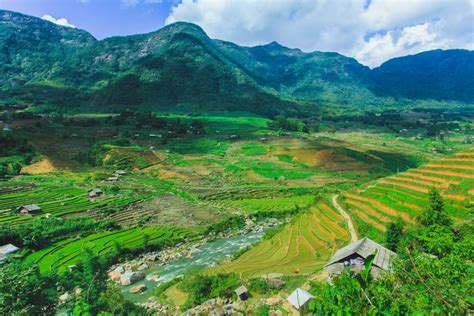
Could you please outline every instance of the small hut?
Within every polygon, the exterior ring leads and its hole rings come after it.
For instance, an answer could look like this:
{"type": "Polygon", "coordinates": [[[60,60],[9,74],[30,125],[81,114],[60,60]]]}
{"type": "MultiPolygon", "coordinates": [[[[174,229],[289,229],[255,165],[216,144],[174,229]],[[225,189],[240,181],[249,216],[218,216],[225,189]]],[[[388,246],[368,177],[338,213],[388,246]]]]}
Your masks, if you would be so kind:
{"type": "Polygon", "coordinates": [[[126,173],[126,171],[122,170],[116,170],[115,173],[116,176],[124,176],[126,173]]]}
{"type": "Polygon", "coordinates": [[[42,210],[39,206],[35,204],[30,204],[32,205],[27,205],[21,206],[18,210],[18,211],[20,215],[37,214],[42,212],[42,210]]]}
{"type": "Polygon", "coordinates": [[[99,189],[91,189],[90,191],[89,189],[88,196],[91,198],[97,197],[103,194],[103,191],[99,189]]]}
{"type": "Polygon", "coordinates": [[[290,304],[303,315],[308,309],[308,304],[310,300],[314,298],[314,296],[305,290],[300,288],[297,288],[287,299],[290,304]]]}
{"type": "Polygon", "coordinates": [[[243,285],[239,287],[235,290],[235,292],[239,299],[244,301],[248,299],[250,295],[249,294],[248,289],[244,286],[243,285]]]}
{"type": "Polygon", "coordinates": [[[371,274],[375,279],[382,273],[390,270],[391,259],[397,254],[372,240],[366,237],[346,246],[337,251],[331,259],[325,266],[325,270],[329,272],[330,276],[338,275],[341,274],[346,267],[354,272],[358,272],[364,269],[365,261],[367,257],[375,253],[376,253],[372,266],[371,274]]]}
{"type": "Polygon", "coordinates": [[[5,244],[7,245],[0,246],[0,261],[4,260],[8,254],[14,253],[20,250],[21,249],[17,247],[12,244],[5,244]]]}

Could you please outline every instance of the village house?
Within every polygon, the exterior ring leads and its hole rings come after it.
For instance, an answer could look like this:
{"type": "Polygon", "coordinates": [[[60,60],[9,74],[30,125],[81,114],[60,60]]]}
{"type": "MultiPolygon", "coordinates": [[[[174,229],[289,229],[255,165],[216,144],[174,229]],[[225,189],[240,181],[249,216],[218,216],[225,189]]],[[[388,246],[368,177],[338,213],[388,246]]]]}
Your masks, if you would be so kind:
{"type": "Polygon", "coordinates": [[[42,210],[39,206],[35,204],[30,204],[32,205],[26,205],[22,206],[18,209],[18,213],[21,215],[37,214],[42,212],[42,210]]]}
{"type": "Polygon", "coordinates": [[[88,191],[88,196],[91,198],[97,197],[103,194],[103,191],[99,189],[92,189],[88,191]]]}
{"type": "Polygon", "coordinates": [[[340,275],[346,267],[347,268],[354,272],[363,271],[366,258],[374,253],[376,254],[372,265],[371,274],[374,278],[376,278],[385,272],[390,270],[392,258],[397,254],[372,240],[366,237],[346,246],[337,251],[331,259],[325,266],[325,270],[328,271],[330,276],[340,275]]]}
{"type": "Polygon", "coordinates": [[[5,244],[7,245],[0,246],[0,261],[4,260],[7,256],[8,255],[16,252],[20,250],[21,249],[17,247],[12,244],[5,244]]]}
{"type": "Polygon", "coordinates": [[[235,290],[235,292],[239,299],[244,301],[248,299],[250,295],[249,294],[248,289],[244,286],[243,285],[239,287],[235,290]]]}
{"type": "Polygon", "coordinates": [[[297,288],[287,299],[290,304],[302,315],[306,314],[308,311],[308,304],[314,297],[314,296],[305,290],[300,288],[297,288]]]}

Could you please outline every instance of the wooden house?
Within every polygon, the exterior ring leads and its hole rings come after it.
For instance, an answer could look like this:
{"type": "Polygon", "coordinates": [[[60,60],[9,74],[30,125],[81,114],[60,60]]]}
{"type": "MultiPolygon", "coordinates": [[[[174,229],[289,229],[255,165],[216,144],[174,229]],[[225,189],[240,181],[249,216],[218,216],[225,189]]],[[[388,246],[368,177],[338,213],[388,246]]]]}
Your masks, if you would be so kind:
{"type": "Polygon", "coordinates": [[[19,214],[22,215],[37,214],[42,212],[42,210],[39,206],[35,204],[30,204],[32,205],[27,205],[21,206],[18,210],[19,214]]]}
{"type": "Polygon", "coordinates": [[[391,262],[392,258],[397,254],[372,240],[366,237],[346,246],[337,251],[335,254],[325,266],[325,270],[329,272],[330,276],[338,275],[342,273],[345,268],[349,269],[354,272],[363,271],[366,258],[372,254],[376,253],[372,266],[371,273],[374,278],[376,278],[382,273],[390,270],[391,262]]]}

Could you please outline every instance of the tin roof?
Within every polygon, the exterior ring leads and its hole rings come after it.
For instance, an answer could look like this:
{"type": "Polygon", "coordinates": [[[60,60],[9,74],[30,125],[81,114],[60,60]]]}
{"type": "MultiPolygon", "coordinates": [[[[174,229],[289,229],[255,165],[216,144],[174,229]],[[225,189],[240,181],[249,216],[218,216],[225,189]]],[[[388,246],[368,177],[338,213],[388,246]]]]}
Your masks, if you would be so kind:
{"type": "Polygon", "coordinates": [[[315,297],[314,296],[305,290],[300,288],[298,288],[286,299],[297,309],[299,309],[311,299],[315,297]]]}
{"type": "Polygon", "coordinates": [[[37,211],[42,209],[37,205],[35,204],[31,204],[29,205],[25,205],[20,208],[25,209],[29,211],[37,211]]]}
{"type": "Polygon", "coordinates": [[[3,260],[6,256],[7,255],[15,252],[19,250],[20,248],[17,247],[12,244],[5,244],[7,245],[0,246],[0,260],[3,260]]]}
{"type": "Polygon", "coordinates": [[[243,285],[239,287],[235,290],[235,293],[239,296],[248,292],[248,289],[244,286],[243,285]]]}
{"type": "Polygon", "coordinates": [[[366,237],[338,250],[328,263],[325,265],[327,266],[331,265],[340,261],[354,254],[357,254],[365,259],[370,255],[377,251],[376,255],[374,259],[373,264],[378,267],[385,270],[389,270],[390,266],[390,259],[397,254],[372,240],[366,237]]]}

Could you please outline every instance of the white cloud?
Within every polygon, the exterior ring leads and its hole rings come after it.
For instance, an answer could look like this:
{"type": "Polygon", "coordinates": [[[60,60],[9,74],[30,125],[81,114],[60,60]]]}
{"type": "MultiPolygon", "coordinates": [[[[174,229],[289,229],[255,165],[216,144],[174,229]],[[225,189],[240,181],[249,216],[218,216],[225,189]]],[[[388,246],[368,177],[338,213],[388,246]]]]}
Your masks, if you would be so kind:
{"type": "Polygon", "coordinates": [[[75,28],[75,25],[72,24],[68,22],[69,21],[65,18],[61,18],[57,19],[50,15],[43,15],[42,18],[43,19],[56,24],[59,25],[72,28],[75,28]]]}
{"type": "Polygon", "coordinates": [[[436,48],[472,48],[474,44],[474,0],[372,0],[367,8],[366,0],[339,1],[317,0],[228,0],[224,1],[212,0],[184,0],[174,7],[166,22],[185,21],[200,24],[211,37],[232,41],[242,45],[253,45],[264,44],[275,40],[286,46],[300,48],[305,51],[336,51],[346,55],[355,57],[361,62],[373,67],[390,58],[436,48]]]}

